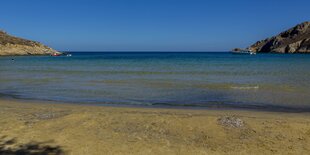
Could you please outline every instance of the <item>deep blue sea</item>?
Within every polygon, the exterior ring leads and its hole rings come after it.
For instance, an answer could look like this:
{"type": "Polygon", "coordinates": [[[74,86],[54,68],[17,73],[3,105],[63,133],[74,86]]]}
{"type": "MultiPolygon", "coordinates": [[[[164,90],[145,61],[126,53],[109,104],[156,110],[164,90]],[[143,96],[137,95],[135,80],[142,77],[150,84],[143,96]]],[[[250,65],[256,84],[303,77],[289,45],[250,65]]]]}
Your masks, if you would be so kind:
{"type": "Polygon", "coordinates": [[[191,52],[98,52],[73,52],[71,57],[32,56],[0,57],[0,93],[2,97],[12,96],[16,98],[90,104],[138,105],[153,106],[170,106],[204,108],[232,108],[289,111],[310,111],[310,55],[298,54],[273,54],[239,55],[221,52],[198,53],[191,52]]]}

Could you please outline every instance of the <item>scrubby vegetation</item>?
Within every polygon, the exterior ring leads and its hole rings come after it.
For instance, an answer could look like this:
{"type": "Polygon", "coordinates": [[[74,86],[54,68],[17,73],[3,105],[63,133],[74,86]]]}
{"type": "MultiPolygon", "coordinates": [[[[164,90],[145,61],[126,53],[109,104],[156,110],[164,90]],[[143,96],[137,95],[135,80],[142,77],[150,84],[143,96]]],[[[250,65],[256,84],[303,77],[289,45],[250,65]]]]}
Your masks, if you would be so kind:
{"type": "Polygon", "coordinates": [[[37,47],[40,43],[33,41],[28,40],[16,37],[9,35],[5,32],[4,31],[0,31],[0,45],[12,44],[15,45],[20,45],[35,46],[37,45],[37,47]]]}

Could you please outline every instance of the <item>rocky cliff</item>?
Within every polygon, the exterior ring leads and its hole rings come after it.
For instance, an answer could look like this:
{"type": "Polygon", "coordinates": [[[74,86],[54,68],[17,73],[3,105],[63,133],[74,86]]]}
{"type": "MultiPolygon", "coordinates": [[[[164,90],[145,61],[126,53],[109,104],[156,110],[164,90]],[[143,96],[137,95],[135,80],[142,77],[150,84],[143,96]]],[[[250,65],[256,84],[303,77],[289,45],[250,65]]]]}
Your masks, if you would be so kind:
{"type": "Polygon", "coordinates": [[[59,53],[59,52],[53,49],[38,42],[24,39],[12,36],[3,31],[0,31],[0,56],[17,55],[47,55],[55,53],[59,53]]]}
{"type": "Polygon", "coordinates": [[[260,41],[257,42],[249,47],[248,50],[255,52],[268,53],[266,52],[285,53],[310,53],[310,22],[304,22],[284,32],[283,32],[276,36],[260,41]]]}

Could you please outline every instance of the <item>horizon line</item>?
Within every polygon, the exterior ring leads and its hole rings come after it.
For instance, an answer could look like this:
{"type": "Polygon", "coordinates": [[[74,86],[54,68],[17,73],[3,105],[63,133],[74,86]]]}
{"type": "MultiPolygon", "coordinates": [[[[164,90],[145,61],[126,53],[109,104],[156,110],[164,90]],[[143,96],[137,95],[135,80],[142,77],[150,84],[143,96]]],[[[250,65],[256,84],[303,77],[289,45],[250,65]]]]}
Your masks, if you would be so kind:
{"type": "Polygon", "coordinates": [[[196,53],[202,52],[200,53],[208,52],[212,53],[213,52],[223,52],[221,53],[228,52],[232,52],[230,51],[163,51],[165,50],[157,51],[150,51],[146,50],[146,51],[141,50],[137,51],[132,50],[126,51],[127,50],[112,51],[114,50],[110,51],[106,50],[100,51],[98,50],[94,51],[78,50],[58,50],[61,52],[164,52],[162,53],[167,52],[167,53],[170,52],[198,52],[196,53]]]}

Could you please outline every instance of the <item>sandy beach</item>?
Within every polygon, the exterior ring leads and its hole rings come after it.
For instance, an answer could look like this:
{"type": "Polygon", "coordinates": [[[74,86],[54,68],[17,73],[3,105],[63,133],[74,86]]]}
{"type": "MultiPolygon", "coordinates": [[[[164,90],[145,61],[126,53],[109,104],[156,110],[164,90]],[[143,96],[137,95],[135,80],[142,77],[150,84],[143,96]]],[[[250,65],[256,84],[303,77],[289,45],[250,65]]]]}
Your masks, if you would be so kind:
{"type": "Polygon", "coordinates": [[[260,0],[240,1],[223,0],[219,1],[195,1],[191,0],[173,1],[161,0],[115,1],[111,0],[35,1],[10,0],[1,2],[0,20],[0,155],[275,155],[310,155],[310,8],[310,0],[288,1],[264,1],[260,0]]]}
{"type": "Polygon", "coordinates": [[[41,103],[37,101],[26,101],[1,99],[0,104],[0,154],[6,154],[27,153],[31,152],[51,154],[158,154],[307,154],[310,150],[310,117],[309,113],[282,113],[224,110],[196,110],[174,109],[132,108],[76,105],[52,103],[41,103]]]}

